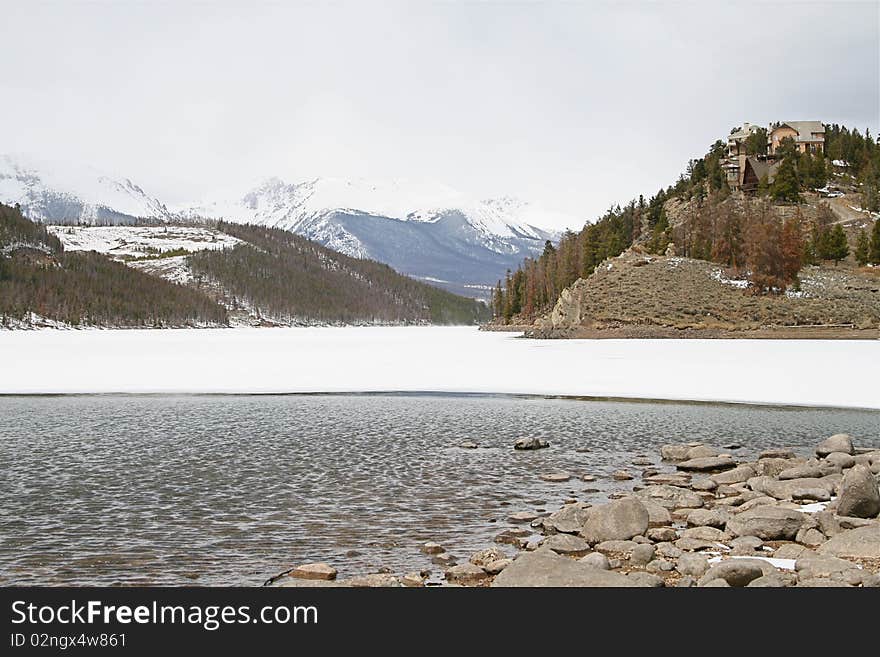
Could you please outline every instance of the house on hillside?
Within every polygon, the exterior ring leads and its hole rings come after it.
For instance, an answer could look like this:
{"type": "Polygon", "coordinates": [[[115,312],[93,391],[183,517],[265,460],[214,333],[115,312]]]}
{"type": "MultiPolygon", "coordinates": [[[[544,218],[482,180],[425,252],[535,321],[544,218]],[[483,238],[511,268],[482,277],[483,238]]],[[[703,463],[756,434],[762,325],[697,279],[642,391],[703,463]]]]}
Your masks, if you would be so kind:
{"type": "Polygon", "coordinates": [[[742,126],[734,131],[728,136],[727,143],[727,159],[721,164],[725,172],[728,184],[733,189],[739,189],[741,185],[743,169],[745,163],[746,153],[745,143],[748,138],[760,130],[759,126],[744,122],[742,126]]]}
{"type": "Polygon", "coordinates": [[[769,155],[775,155],[784,138],[791,138],[800,153],[824,153],[825,133],[825,127],[821,121],[791,121],[777,124],[771,127],[768,138],[769,155]]]}
{"type": "Polygon", "coordinates": [[[777,171],[780,165],[779,161],[771,161],[765,158],[763,159],[753,156],[749,156],[745,158],[742,170],[742,175],[739,182],[739,188],[745,192],[752,192],[756,191],[762,178],[766,178],[766,183],[769,184],[773,182],[777,171]]]}

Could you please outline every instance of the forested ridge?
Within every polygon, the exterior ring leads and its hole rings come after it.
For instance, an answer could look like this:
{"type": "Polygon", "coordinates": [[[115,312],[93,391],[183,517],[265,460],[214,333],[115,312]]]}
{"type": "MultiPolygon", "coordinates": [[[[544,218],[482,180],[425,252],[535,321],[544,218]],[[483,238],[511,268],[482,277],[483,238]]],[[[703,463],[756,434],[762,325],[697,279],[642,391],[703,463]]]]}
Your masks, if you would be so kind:
{"type": "Polygon", "coordinates": [[[59,240],[47,232],[45,228],[23,217],[19,208],[0,205],[0,324],[8,326],[21,322],[28,323],[32,313],[42,318],[77,326],[109,326],[142,327],[203,325],[224,325],[227,321],[226,309],[196,290],[145,274],[96,252],[65,252],[59,240]]]}
{"type": "Polygon", "coordinates": [[[231,249],[199,252],[189,257],[188,264],[199,281],[215,283],[232,295],[231,304],[250,306],[258,315],[291,322],[314,321],[333,323],[391,323],[474,324],[489,319],[489,310],[483,303],[447,292],[399,274],[389,266],[373,261],[349,257],[282,229],[218,222],[217,229],[244,241],[231,249]]]}
{"type": "MultiPolygon", "coordinates": [[[[823,187],[835,176],[834,160],[846,162],[846,174],[837,174],[859,191],[864,209],[880,212],[880,144],[869,134],[834,124],[826,126],[825,154],[798,154],[790,140],[780,147],[780,166],[772,183],[763,178],[753,196],[732,195],[722,165],[726,150],[725,142],[717,140],[704,157],[689,162],[687,170],[676,183],[646,199],[642,194],[624,206],[613,206],[594,223],[588,223],[578,232],[567,231],[556,246],[547,241],[541,257],[528,259],[496,285],[492,299],[493,317],[504,323],[533,321],[535,317],[551,308],[563,290],[580,278],[587,278],[604,259],[617,256],[636,243],[650,253],[669,254],[712,261],[731,269],[735,275],[748,275],[751,283],[747,293],[778,293],[797,283],[797,274],[803,265],[842,260],[851,253],[847,237],[826,203],[808,212],[801,205],[803,192],[823,187]],[[780,217],[779,206],[786,206],[784,221],[780,217]]],[[[875,221],[871,232],[861,231],[853,252],[858,264],[880,263],[880,221],[875,221]]],[[[751,155],[766,149],[766,131],[747,140],[746,147],[751,155]]]]}

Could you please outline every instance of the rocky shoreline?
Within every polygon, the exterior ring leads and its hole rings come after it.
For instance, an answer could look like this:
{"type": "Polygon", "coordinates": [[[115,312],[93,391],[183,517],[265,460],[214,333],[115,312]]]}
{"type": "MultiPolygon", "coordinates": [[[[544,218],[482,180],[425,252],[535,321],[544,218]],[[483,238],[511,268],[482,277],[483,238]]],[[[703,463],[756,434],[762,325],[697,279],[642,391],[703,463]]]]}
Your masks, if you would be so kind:
{"type": "MultiPolygon", "coordinates": [[[[697,442],[664,445],[658,458],[676,470],[662,473],[655,465],[657,459],[645,455],[632,459],[631,465],[644,468],[631,490],[609,494],[609,502],[596,505],[568,498],[559,510],[549,514],[535,510],[519,510],[506,517],[511,526],[497,535],[493,544],[461,563],[438,543],[426,543],[419,548],[442,570],[441,574],[425,571],[402,574],[383,572],[336,580],[337,570],[326,563],[302,564],[266,582],[276,586],[371,586],[564,587],[880,587],[880,448],[857,447],[849,435],[835,434],[818,445],[811,457],[799,456],[789,449],[768,449],[750,459],[736,454],[741,448],[733,444],[720,448],[697,442]]],[[[550,447],[544,440],[521,439],[514,448],[528,450],[550,447]]],[[[570,473],[542,473],[544,481],[566,482],[574,476],[570,473]]],[[[622,470],[612,476],[622,481],[633,477],[622,470]]],[[[583,474],[582,481],[594,481],[594,475],[583,474]]]]}

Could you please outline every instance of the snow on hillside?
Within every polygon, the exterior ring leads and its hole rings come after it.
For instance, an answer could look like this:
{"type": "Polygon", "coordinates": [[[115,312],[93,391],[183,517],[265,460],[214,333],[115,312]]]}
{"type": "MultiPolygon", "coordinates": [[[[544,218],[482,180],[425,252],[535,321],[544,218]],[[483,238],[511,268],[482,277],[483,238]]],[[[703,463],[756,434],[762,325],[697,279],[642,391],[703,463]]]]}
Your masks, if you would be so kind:
{"type": "Polygon", "coordinates": [[[156,227],[134,226],[112,226],[92,227],[70,226],[49,226],[48,230],[60,239],[66,251],[96,251],[114,257],[129,256],[138,257],[183,249],[189,251],[213,250],[231,247],[241,241],[236,238],[212,229],[177,225],[169,225],[156,227]]]}
{"type": "Polygon", "coordinates": [[[9,204],[19,203],[29,218],[46,222],[78,222],[93,223],[109,216],[119,215],[130,218],[144,217],[166,221],[174,218],[165,206],[127,178],[111,176],[92,167],[79,164],[51,161],[27,155],[0,155],[0,201],[9,204]]]}

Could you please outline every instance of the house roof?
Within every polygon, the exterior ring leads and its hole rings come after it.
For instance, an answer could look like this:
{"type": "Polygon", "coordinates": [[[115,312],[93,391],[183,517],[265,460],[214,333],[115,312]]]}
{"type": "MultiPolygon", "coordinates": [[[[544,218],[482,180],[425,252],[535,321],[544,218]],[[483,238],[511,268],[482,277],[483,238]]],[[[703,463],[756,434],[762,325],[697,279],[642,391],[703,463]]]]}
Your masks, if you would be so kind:
{"type": "Polygon", "coordinates": [[[766,175],[768,182],[772,181],[780,165],[779,162],[768,163],[766,160],[760,160],[755,157],[751,156],[746,158],[747,165],[743,169],[750,167],[754,172],[756,177],[760,179],[766,175]]]}
{"type": "Polygon", "coordinates": [[[820,138],[814,138],[811,134],[816,133],[825,134],[825,128],[821,121],[790,121],[779,124],[776,129],[787,126],[796,131],[798,134],[795,140],[800,142],[809,141],[816,141],[820,138]]]}
{"type": "Polygon", "coordinates": [[[748,130],[744,130],[741,126],[737,131],[733,133],[728,136],[728,141],[733,140],[745,139],[751,134],[757,131],[761,127],[756,125],[750,125],[748,130]]]}

